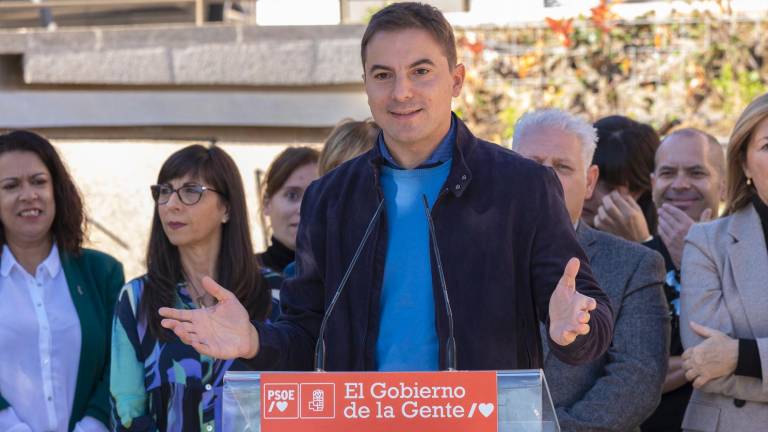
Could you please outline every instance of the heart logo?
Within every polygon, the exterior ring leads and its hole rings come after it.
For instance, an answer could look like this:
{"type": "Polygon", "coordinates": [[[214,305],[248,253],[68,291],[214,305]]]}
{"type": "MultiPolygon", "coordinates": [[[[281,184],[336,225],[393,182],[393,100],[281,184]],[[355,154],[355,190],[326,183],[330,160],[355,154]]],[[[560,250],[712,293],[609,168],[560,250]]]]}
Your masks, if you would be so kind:
{"type": "MultiPolygon", "coordinates": [[[[284,412],[286,409],[288,405],[289,404],[285,401],[280,401],[278,402],[277,402],[276,406],[280,412],[284,412]]],[[[491,406],[491,410],[493,409],[491,406]]]]}
{"type": "Polygon", "coordinates": [[[479,412],[486,418],[490,416],[493,412],[495,407],[494,408],[494,404],[490,403],[480,403],[478,407],[479,412]]]}

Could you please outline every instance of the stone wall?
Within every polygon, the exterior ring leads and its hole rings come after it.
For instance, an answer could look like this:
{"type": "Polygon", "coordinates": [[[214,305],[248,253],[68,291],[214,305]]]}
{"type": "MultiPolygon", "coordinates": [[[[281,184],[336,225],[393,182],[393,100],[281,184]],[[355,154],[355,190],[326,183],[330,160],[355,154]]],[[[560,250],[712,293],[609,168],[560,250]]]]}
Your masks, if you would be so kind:
{"type": "Polygon", "coordinates": [[[149,85],[193,85],[308,86],[349,84],[360,83],[359,41],[363,31],[361,26],[264,27],[222,24],[196,27],[186,25],[113,27],[64,30],[50,32],[0,31],[0,54],[24,54],[24,80],[26,84],[149,85]]]}

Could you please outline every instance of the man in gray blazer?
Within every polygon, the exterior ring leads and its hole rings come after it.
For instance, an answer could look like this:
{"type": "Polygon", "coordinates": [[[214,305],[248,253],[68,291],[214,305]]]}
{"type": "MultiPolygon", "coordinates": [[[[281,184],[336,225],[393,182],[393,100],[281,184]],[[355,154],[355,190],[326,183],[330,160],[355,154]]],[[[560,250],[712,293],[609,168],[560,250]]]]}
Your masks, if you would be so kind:
{"type": "Polygon", "coordinates": [[[662,384],[666,375],[668,342],[670,335],[669,313],[662,288],[664,273],[663,259],[658,253],[642,246],[593,229],[579,222],[584,200],[591,196],[599,175],[598,168],[591,163],[597,137],[593,126],[561,110],[543,110],[524,115],[516,125],[513,146],[514,150],[555,170],[564,189],[566,205],[577,232],[578,239],[588,256],[595,276],[614,306],[615,325],[612,345],[602,358],[583,366],[570,366],[560,361],[546,351],[544,369],[562,431],[637,431],[641,423],[652,413],[660,400],[662,384]]]}

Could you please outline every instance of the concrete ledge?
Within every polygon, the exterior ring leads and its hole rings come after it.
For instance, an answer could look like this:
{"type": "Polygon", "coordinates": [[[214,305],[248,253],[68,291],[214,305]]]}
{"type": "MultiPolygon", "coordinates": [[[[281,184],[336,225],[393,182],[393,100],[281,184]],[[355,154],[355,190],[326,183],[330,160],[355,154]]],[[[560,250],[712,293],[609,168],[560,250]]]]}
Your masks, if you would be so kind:
{"type": "Polygon", "coordinates": [[[130,27],[110,29],[101,28],[101,49],[105,50],[148,47],[183,48],[203,44],[236,44],[238,37],[238,28],[234,26],[214,25],[205,27],[174,26],[161,28],[155,27],[130,27]]]}
{"type": "Polygon", "coordinates": [[[248,25],[242,27],[243,42],[257,41],[268,39],[288,40],[293,39],[307,39],[311,40],[332,39],[346,39],[351,38],[361,40],[366,27],[360,25],[318,26],[262,26],[248,25]]]}
{"type": "Polygon", "coordinates": [[[24,53],[27,49],[27,42],[29,38],[25,33],[11,33],[7,32],[5,33],[0,33],[0,55],[15,54],[19,54],[24,53]]]}
{"type": "Polygon", "coordinates": [[[314,60],[314,45],[312,41],[290,41],[278,44],[267,42],[248,45],[211,45],[182,49],[173,51],[174,74],[178,84],[215,84],[219,83],[261,85],[302,85],[317,84],[311,78],[314,60]]]}
{"type": "Polygon", "coordinates": [[[197,27],[187,25],[165,26],[100,28],[57,31],[0,31],[0,54],[24,54],[24,76],[25,84],[163,85],[209,85],[304,86],[356,84],[361,82],[361,69],[359,55],[359,42],[364,30],[363,26],[319,26],[269,27],[230,25],[216,25],[197,27]]]}
{"type": "Polygon", "coordinates": [[[72,53],[48,53],[27,55],[24,59],[24,81],[28,83],[60,83],[63,77],[67,77],[67,82],[71,84],[109,84],[117,82],[124,84],[164,84],[173,80],[171,65],[166,50],[162,48],[143,48],[101,52],[96,51],[72,53]]]}
{"type": "Polygon", "coordinates": [[[135,127],[160,126],[195,126],[300,127],[321,128],[333,127],[340,119],[347,117],[362,119],[371,116],[365,95],[362,91],[332,92],[294,90],[290,91],[156,91],[80,90],[76,91],[56,90],[11,90],[0,92],[0,128],[135,127]]]}
{"type": "Polygon", "coordinates": [[[348,39],[320,40],[317,44],[317,50],[313,80],[317,82],[322,82],[334,84],[338,84],[358,82],[362,82],[363,69],[360,57],[360,39],[354,38],[348,39]]]}
{"type": "MultiPolygon", "coordinates": [[[[93,30],[63,30],[59,31],[39,31],[27,33],[27,43],[25,52],[67,52],[92,51],[97,49],[97,32],[93,30]]],[[[2,38],[0,35],[0,46],[3,42],[2,38]]]]}

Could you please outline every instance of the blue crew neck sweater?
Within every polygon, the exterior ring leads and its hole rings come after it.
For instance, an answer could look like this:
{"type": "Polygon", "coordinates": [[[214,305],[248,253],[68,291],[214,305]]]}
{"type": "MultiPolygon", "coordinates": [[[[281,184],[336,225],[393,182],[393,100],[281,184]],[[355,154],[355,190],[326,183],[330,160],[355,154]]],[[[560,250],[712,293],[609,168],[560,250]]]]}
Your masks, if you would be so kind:
{"type": "Polygon", "coordinates": [[[381,298],[381,314],[379,334],[376,346],[377,369],[381,371],[425,371],[438,369],[438,339],[436,333],[429,232],[422,196],[426,195],[431,209],[450,171],[451,159],[435,167],[410,170],[402,170],[385,166],[381,167],[381,183],[384,194],[387,220],[388,240],[381,298]]]}

